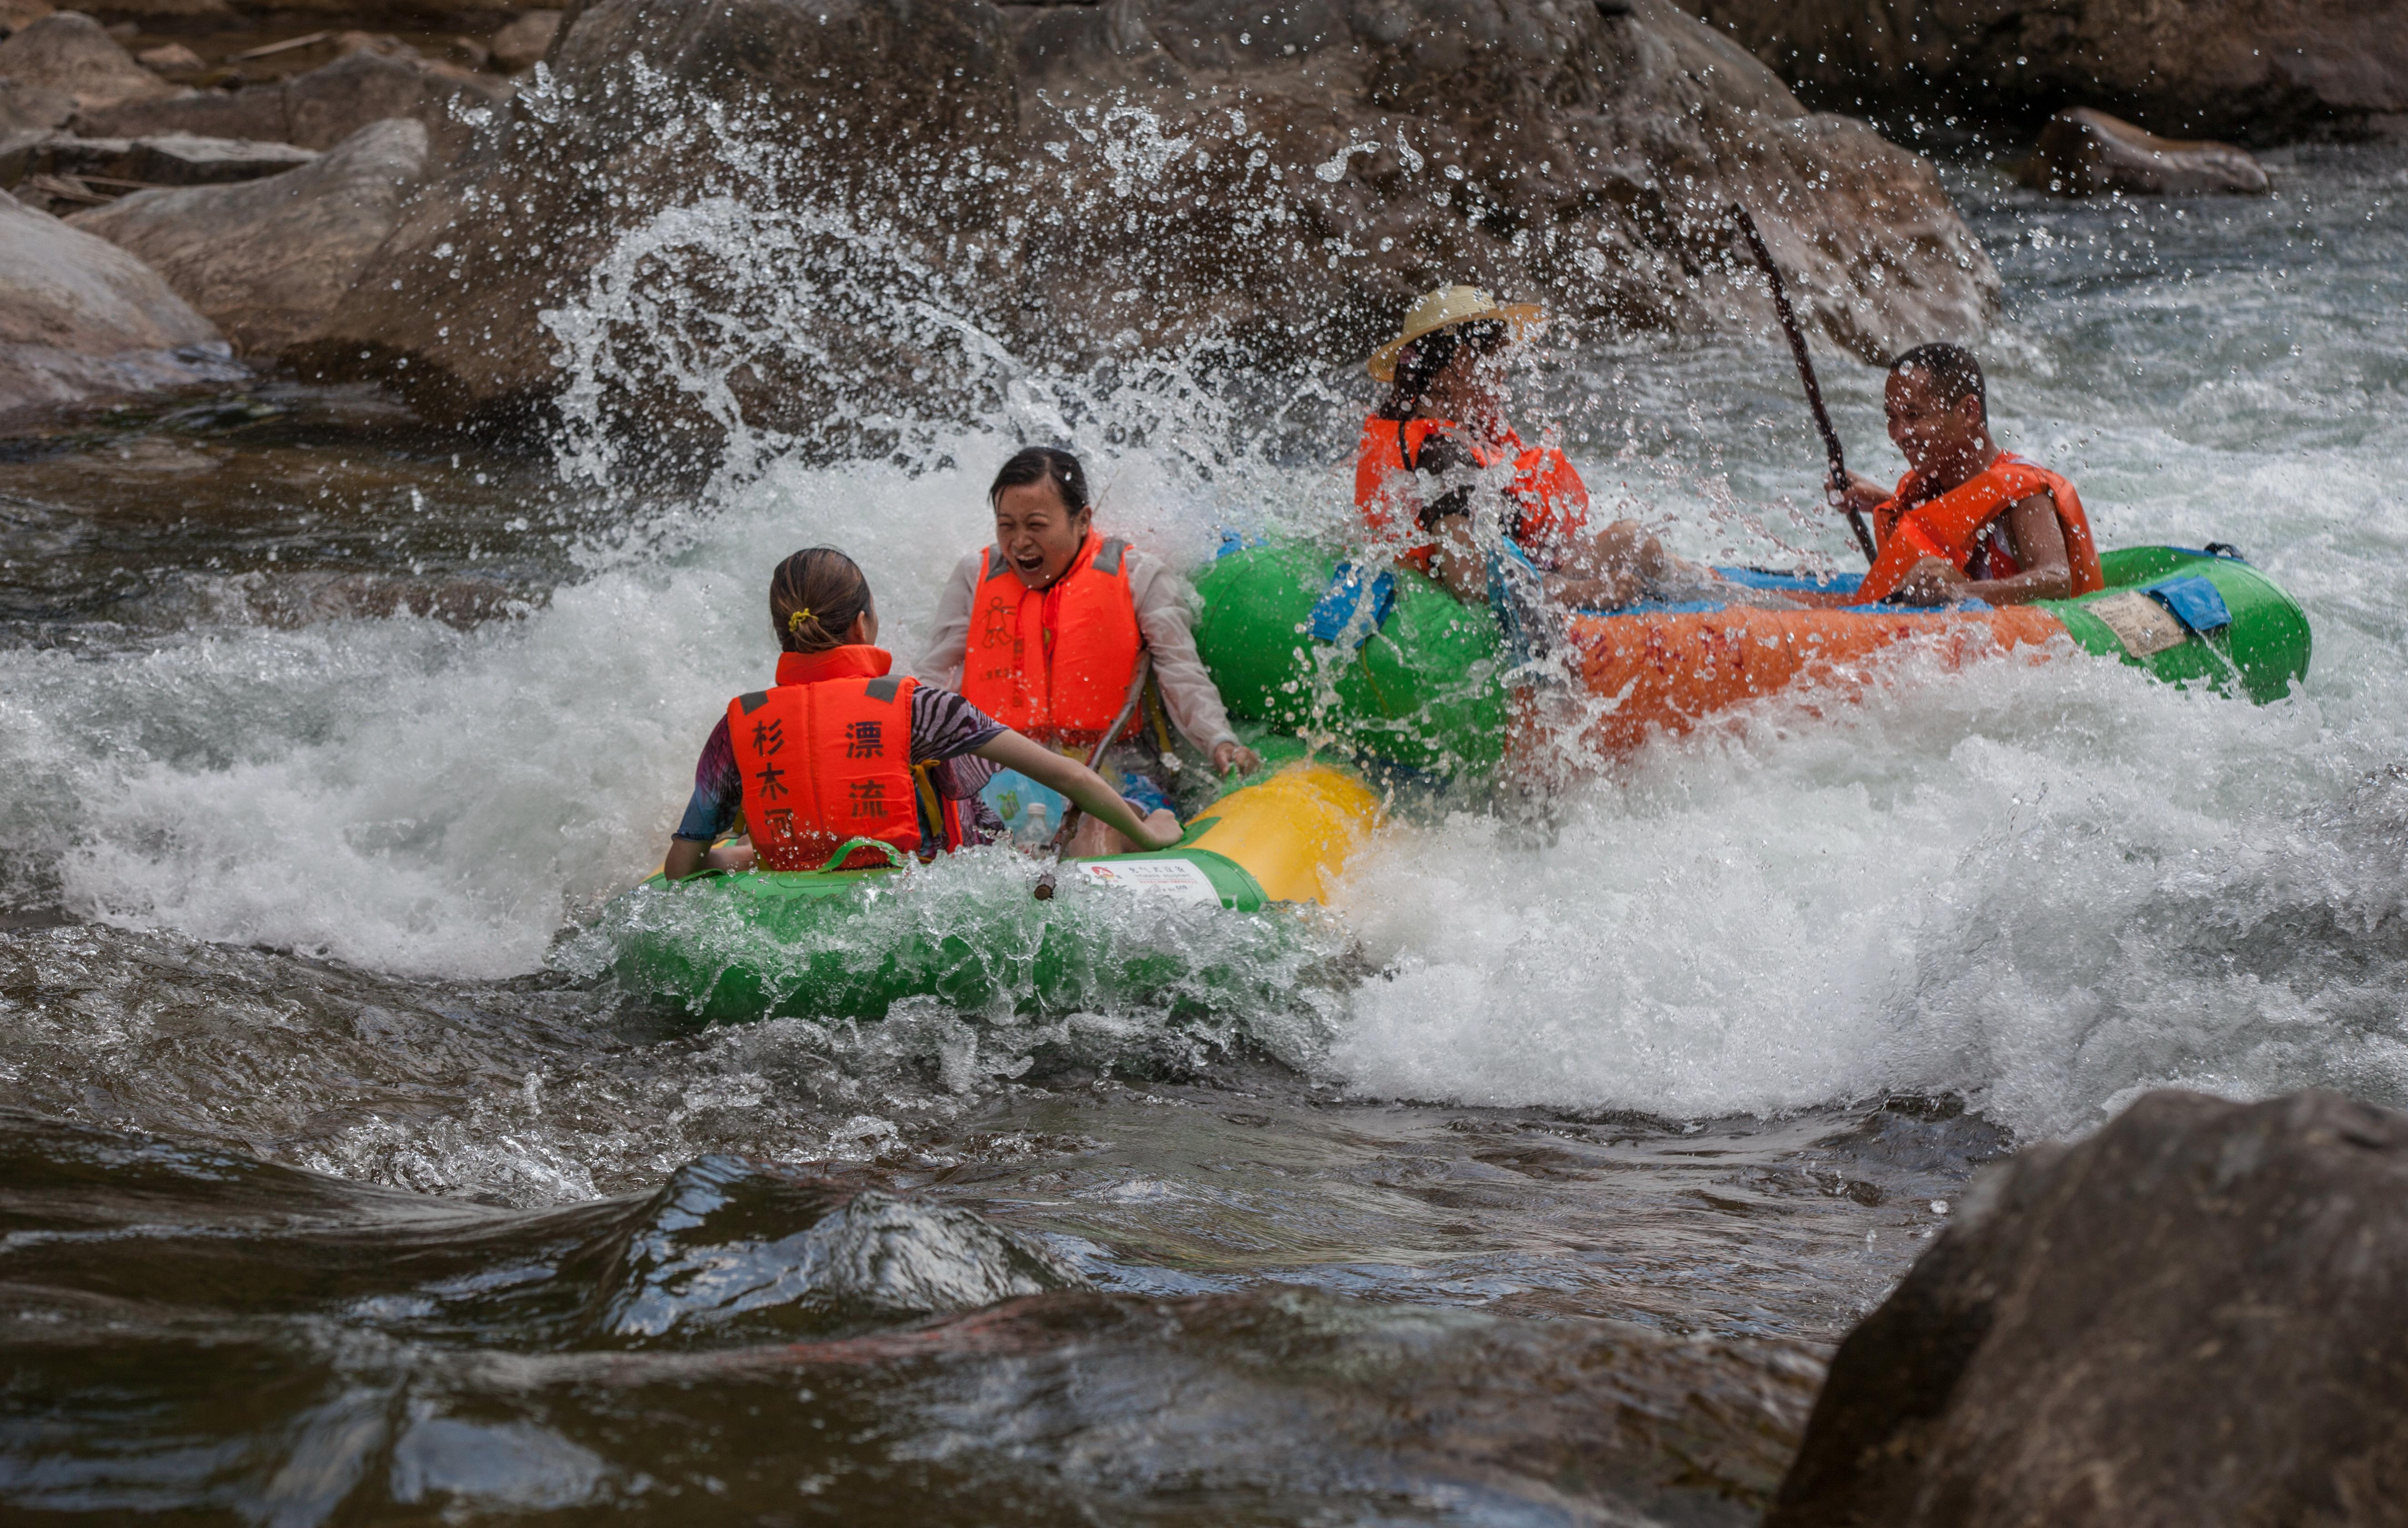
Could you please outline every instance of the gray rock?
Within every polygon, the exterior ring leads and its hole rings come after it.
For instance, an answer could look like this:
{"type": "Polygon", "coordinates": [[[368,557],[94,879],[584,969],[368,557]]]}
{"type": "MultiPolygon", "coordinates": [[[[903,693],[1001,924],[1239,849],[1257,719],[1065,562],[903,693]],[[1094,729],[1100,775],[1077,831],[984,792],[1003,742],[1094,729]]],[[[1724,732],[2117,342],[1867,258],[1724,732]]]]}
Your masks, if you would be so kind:
{"type": "Polygon", "coordinates": [[[240,378],[244,375],[217,330],[135,256],[0,193],[0,414],[93,398],[240,378]]]}
{"type": "Polygon", "coordinates": [[[2196,1525],[2398,1523],[2408,1497],[2408,1117],[2318,1092],[2243,1107],[2187,1092],[2148,1094],[2086,1143],[2031,1148],[1974,1186],[1954,1223],[1894,1293],[1842,1344],[1766,1528],[1994,1528],[2043,1522],[2057,1528],[2192,1528],[2196,1525]]]}
{"type": "Polygon", "coordinates": [[[544,58],[562,23],[563,11],[540,8],[524,13],[498,31],[489,41],[492,61],[502,69],[514,72],[527,68],[544,58]]]}
{"type": "Polygon", "coordinates": [[[0,41],[0,77],[65,93],[82,109],[175,93],[175,87],[141,67],[95,20],[78,12],[63,11],[46,16],[0,41]]]}
{"type": "Polygon", "coordinates": [[[154,186],[217,185],[254,179],[289,171],[317,159],[317,152],[287,144],[172,134],[138,138],[88,138],[67,134],[15,136],[0,147],[0,187],[12,189],[31,175],[92,176],[154,186]]]}
{"type": "Polygon", "coordinates": [[[142,192],[73,218],[73,227],[102,237],[141,258],[165,278],[170,287],[219,327],[241,354],[271,355],[314,336],[394,225],[402,201],[423,179],[429,136],[415,120],[398,119],[370,124],[304,168],[249,184],[142,192]]]}
{"type": "Polygon", "coordinates": [[[928,355],[960,344],[960,330],[904,337],[873,313],[869,288],[939,272],[965,321],[1032,361],[1082,361],[1223,337],[1253,355],[1350,365],[1422,291],[1474,279],[1605,326],[1699,329],[1770,317],[1761,284],[1735,260],[1727,207],[1743,199],[1765,226],[1813,322],[1865,356],[1979,329],[1996,300],[1998,277],[1925,163],[1849,119],[1807,113],[1769,69],[1661,0],[1318,3],[1270,7],[1226,0],[1035,7],[905,0],[598,0],[570,16],[548,61],[556,84],[426,189],[330,327],[320,361],[329,377],[366,371],[399,383],[434,412],[508,411],[558,386],[558,343],[538,316],[579,293],[622,235],[662,211],[722,193],[748,208],[857,209],[865,233],[785,257],[781,284],[689,249],[690,287],[753,325],[800,325],[729,373],[749,418],[803,425],[865,410],[870,392],[915,407],[939,407],[928,355]],[[806,267],[826,272],[813,312],[781,307],[806,267]],[[838,401],[821,345],[841,349],[856,392],[838,401]],[[663,88],[638,89],[638,55],[663,88]]]}
{"type": "Polygon", "coordinates": [[[2021,183],[2072,198],[2113,193],[2146,195],[2181,195],[2209,193],[2269,194],[2272,186],[2265,170],[2250,154],[2233,145],[2209,141],[2184,141],[2159,137],[2104,112],[2086,107],[2058,112],[2042,132],[2033,152],[2017,172],[2021,183]]]}
{"type": "Polygon", "coordinates": [[[2315,136],[2376,134],[2408,109],[2408,19],[2396,0],[1987,0],[1972,5],[1945,0],[1692,0],[1709,22],[1756,53],[1812,100],[1851,109],[1872,108],[1930,127],[1950,116],[2030,126],[2071,103],[2095,102],[2158,133],[2265,144],[2315,136]]]}
{"type": "Polygon", "coordinates": [[[136,136],[179,132],[209,136],[280,141],[318,150],[334,147],[373,121],[408,116],[427,128],[435,160],[446,164],[472,139],[480,125],[508,104],[508,87],[442,74],[423,62],[360,50],[320,68],[274,84],[141,101],[79,113],[72,124],[79,133],[98,136],[136,136]]]}
{"type": "Polygon", "coordinates": [[[68,121],[77,107],[73,97],[59,90],[9,79],[0,79],[0,135],[27,131],[44,131],[58,128],[68,121]]]}

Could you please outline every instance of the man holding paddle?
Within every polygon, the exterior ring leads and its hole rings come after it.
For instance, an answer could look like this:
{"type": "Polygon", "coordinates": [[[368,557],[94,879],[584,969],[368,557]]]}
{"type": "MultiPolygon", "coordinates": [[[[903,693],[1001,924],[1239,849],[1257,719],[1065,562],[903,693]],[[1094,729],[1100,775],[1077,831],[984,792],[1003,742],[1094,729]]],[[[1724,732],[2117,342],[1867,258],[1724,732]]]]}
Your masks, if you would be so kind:
{"type": "Polygon", "coordinates": [[[1842,445],[1824,405],[1813,363],[1780,271],[1749,212],[1733,205],[1730,217],[1765,275],[1828,459],[1828,493],[1847,518],[1870,567],[1848,604],[1947,605],[1972,598],[1996,606],[2081,595],[2104,587],[2095,543],[2077,493],[2065,478],[2000,449],[1987,430],[1985,378],[1971,352],[1949,344],[1926,344],[1893,360],[1884,393],[1890,435],[1911,469],[1893,490],[1845,467],[1842,445]]]}
{"type": "Polygon", "coordinates": [[[1851,472],[1841,502],[1848,511],[1870,516],[1879,551],[1852,603],[1891,602],[1929,607],[1975,598],[1998,607],[2098,592],[2104,584],[2092,534],[2077,493],[2064,478],[2000,450],[1988,431],[1985,378],[1973,355],[1953,345],[1930,344],[1908,351],[1892,362],[1884,394],[1890,437],[1907,460],[1909,470],[1893,489],[1851,472]]]}

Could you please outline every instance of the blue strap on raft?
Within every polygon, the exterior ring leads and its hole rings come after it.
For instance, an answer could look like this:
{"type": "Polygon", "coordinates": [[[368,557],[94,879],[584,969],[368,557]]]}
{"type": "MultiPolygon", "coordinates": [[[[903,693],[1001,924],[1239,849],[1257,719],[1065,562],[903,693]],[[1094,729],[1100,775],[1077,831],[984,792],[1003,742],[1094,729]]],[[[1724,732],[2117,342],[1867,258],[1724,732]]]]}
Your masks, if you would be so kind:
{"type": "Polygon", "coordinates": [[[1387,620],[1397,601],[1397,584],[1394,573],[1383,570],[1367,581],[1362,564],[1342,561],[1310,614],[1310,633],[1316,641],[1333,645],[1345,636],[1350,647],[1358,650],[1387,620]]]}
{"type": "Polygon", "coordinates": [[[2205,577],[2190,576],[2165,580],[2146,587],[2142,591],[2170,610],[2191,633],[2202,635],[2229,626],[2233,619],[2221,593],[2205,577]]]}

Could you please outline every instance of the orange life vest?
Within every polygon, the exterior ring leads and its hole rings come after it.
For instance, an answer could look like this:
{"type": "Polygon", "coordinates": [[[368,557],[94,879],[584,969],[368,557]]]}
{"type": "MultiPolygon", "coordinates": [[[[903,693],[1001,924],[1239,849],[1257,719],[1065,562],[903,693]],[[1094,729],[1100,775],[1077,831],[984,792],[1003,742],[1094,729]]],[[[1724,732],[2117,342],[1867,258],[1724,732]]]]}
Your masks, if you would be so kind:
{"type": "MultiPolygon", "coordinates": [[[[1585,485],[1557,448],[1528,448],[1509,429],[1493,442],[1467,441],[1473,461],[1484,468],[1512,459],[1515,471],[1508,492],[1516,510],[1507,534],[1526,550],[1541,553],[1585,529],[1589,501],[1585,485]]],[[[1396,420],[1375,417],[1367,419],[1358,453],[1354,500],[1374,537],[1389,538],[1414,529],[1414,514],[1405,494],[1429,436],[1459,429],[1452,421],[1432,420],[1396,420]]],[[[1426,572],[1436,543],[1426,540],[1402,551],[1402,559],[1426,572]]]]}
{"type": "MultiPolygon", "coordinates": [[[[871,646],[849,645],[816,653],[781,653],[774,689],[738,696],[728,706],[729,736],[741,778],[745,821],[759,864],[777,871],[818,870],[841,844],[855,837],[877,839],[910,853],[922,847],[921,789],[910,758],[911,702],[916,679],[890,675],[892,655],[871,646]]],[[[924,792],[947,850],[959,847],[958,807],[924,792]]],[[[857,868],[888,863],[886,855],[856,848],[841,867],[857,868]]]]}
{"type": "MultiPolygon", "coordinates": [[[[1002,724],[1047,742],[1092,742],[1101,735],[1123,707],[1143,647],[1126,565],[1127,543],[1092,532],[1062,576],[1044,590],[1028,589],[996,546],[986,550],[973,600],[961,693],[971,704],[1002,724]]],[[[1144,721],[1141,712],[1132,716],[1127,734],[1133,735],[1144,721]]]]}
{"type": "Polygon", "coordinates": [[[1912,471],[1900,479],[1895,496],[1872,511],[1881,538],[1880,554],[1864,578],[1852,603],[1869,605],[1895,593],[1915,564],[1928,556],[1947,560],[1961,572],[1967,571],[1978,551],[1989,553],[1991,578],[2008,577],[2020,570],[1998,541],[1994,526],[2014,504],[2038,493],[2048,493],[2066,539],[2072,595],[2095,593],[2104,587],[2102,571],[2087,519],[2075,490],[2064,478],[2022,459],[2002,452],[1985,469],[1955,489],[1917,502],[1918,478],[1912,471]]]}

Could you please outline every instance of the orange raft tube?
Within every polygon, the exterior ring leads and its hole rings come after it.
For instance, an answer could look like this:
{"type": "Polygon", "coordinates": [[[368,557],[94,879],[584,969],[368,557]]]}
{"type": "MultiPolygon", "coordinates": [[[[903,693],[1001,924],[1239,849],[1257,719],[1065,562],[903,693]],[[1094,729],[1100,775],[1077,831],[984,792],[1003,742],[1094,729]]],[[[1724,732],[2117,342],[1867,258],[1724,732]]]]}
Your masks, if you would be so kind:
{"type": "MultiPolygon", "coordinates": [[[[1344,749],[1361,760],[1432,777],[1482,772],[1505,761],[1510,736],[1522,762],[1559,750],[1526,745],[1580,741],[1595,757],[1627,753],[1658,732],[1677,735],[1748,702],[1786,691],[1851,698],[1878,678],[1886,654],[1913,651],[1950,669],[2008,650],[2082,651],[2140,668],[2162,681],[2273,702],[2306,674],[2312,637],[2300,607],[2268,577],[2230,552],[2159,546],[2119,549],[2100,558],[2105,589],[2078,597],[2000,609],[1973,603],[1934,611],[1886,606],[1770,607],[1723,600],[1528,618],[1550,628],[1539,643],[1526,642],[1521,601],[1466,607],[1420,574],[1341,564],[1310,547],[1237,544],[1234,540],[1199,578],[1198,648],[1235,719],[1344,749]],[[1524,684],[1513,676],[1534,648],[1547,655],[1535,667],[1570,682],[1524,684]]],[[[1819,598],[1847,593],[1856,580],[1718,568],[1725,585],[1819,598]]]]}
{"type": "Polygon", "coordinates": [[[1713,610],[1651,611],[1612,616],[1571,616],[1566,663],[1580,688],[1608,707],[1586,729],[1588,741],[1610,753],[1635,750],[1654,729],[1677,735],[1734,706],[1795,687],[1813,686],[1844,693],[1870,678],[1869,661],[1886,649],[1919,639],[1946,669],[2018,646],[2043,644],[2065,634],[2065,623],[2045,609],[2032,607],[1946,611],[1772,610],[1727,606],[1713,610]]]}

